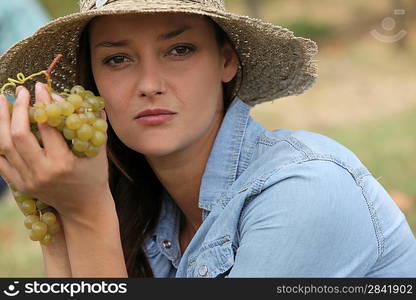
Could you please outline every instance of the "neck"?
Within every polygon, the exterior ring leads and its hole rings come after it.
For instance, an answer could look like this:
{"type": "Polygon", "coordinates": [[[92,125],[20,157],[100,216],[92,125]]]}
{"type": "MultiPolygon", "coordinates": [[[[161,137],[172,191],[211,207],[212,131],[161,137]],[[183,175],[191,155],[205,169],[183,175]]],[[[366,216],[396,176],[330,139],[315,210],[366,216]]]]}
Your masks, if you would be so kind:
{"type": "Polygon", "coordinates": [[[202,222],[202,210],[199,206],[199,194],[203,173],[222,120],[222,115],[214,123],[210,130],[205,135],[192,145],[185,149],[162,157],[146,156],[147,161],[166,190],[184,214],[184,221],[187,227],[192,231],[196,232],[202,222]]]}

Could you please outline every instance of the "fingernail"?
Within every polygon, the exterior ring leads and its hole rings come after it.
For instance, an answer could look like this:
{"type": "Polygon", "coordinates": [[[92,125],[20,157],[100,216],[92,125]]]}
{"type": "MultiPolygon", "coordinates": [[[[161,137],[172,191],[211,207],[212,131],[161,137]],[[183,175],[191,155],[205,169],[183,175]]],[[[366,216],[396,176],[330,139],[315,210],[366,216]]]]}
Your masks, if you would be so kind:
{"type": "Polygon", "coordinates": [[[42,88],[42,83],[40,82],[36,82],[35,87],[36,90],[38,90],[42,88]]]}
{"type": "Polygon", "coordinates": [[[16,95],[17,97],[23,88],[23,86],[18,86],[16,89],[16,95]]]}

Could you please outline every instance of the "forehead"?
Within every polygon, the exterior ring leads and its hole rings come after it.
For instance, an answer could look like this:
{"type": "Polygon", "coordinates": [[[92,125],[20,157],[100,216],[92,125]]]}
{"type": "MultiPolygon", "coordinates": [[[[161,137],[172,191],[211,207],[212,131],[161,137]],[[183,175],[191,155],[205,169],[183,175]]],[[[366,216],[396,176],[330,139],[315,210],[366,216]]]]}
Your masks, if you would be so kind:
{"type": "Polygon", "coordinates": [[[208,17],[194,14],[176,13],[143,13],[141,14],[135,14],[117,15],[96,17],[90,24],[90,32],[93,34],[106,35],[126,32],[127,30],[149,34],[157,34],[164,30],[174,29],[186,25],[190,26],[195,31],[202,31],[210,30],[211,25],[208,17]]]}

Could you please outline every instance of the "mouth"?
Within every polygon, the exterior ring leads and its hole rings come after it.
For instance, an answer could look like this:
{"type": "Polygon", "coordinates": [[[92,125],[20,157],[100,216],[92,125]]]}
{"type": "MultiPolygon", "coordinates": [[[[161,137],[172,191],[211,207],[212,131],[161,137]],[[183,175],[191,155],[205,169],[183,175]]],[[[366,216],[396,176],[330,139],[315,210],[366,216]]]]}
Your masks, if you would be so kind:
{"type": "Polygon", "coordinates": [[[157,125],[162,124],[169,121],[175,117],[176,113],[160,113],[158,114],[152,114],[144,115],[136,117],[136,121],[144,125],[157,125]]]}

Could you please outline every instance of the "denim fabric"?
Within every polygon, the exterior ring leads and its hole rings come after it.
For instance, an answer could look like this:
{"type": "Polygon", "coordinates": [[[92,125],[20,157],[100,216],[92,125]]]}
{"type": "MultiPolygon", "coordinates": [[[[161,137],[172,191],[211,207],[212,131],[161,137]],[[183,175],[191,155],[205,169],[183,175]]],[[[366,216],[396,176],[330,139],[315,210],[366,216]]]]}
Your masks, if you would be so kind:
{"type": "Polygon", "coordinates": [[[203,211],[203,222],[182,256],[178,242],[180,210],[165,190],[158,224],[153,233],[146,239],[144,249],[156,277],[416,277],[416,240],[403,214],[385,190],[352,152],[330,138],[309,131],[284,129],[269,131],[250,117],[250,106],[236,98],[227,112],[217,136],[203,176],[200,191],[199,206],[203,211]]]}

